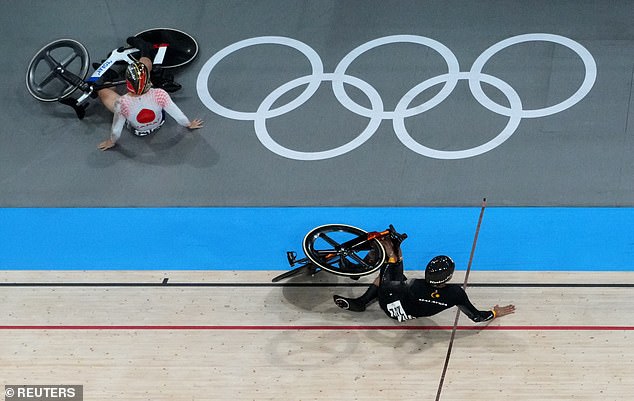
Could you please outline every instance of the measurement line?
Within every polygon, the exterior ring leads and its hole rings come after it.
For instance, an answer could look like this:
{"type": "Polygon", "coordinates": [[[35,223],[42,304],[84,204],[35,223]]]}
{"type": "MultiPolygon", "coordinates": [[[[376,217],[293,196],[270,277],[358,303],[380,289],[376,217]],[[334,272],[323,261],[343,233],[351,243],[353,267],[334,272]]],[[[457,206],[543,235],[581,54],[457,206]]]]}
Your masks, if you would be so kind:
{"type": "Polygon", "coordinates": [[[493,326],[489,325],[481,326],[410,326],[360,325],[353,326],[349,325],[342,326],[330,325],[190,325],[2,325],[0,330],[106,330],[129,331],[159,331],[163,330],[170,331],[451,331],[455,330],[462,331],[634,331],[634,326],[600,326],[594,325],[590,326],[570,325],[541,325],[493,326]]]}
{"type": "MultiPolygon", "coordinates": [[[[19,282],[9,282],[5,283],[0,283],[0,287],[363,287],[367,287],[369,283],[255,283],[219,282],[215,283],[195,282],[169,282],[167,283],[133,282],[124,283],[118,282],[19,282]]],[[[470,283],[469,287],[494,288],[502,288],[506,287],[511,288],[634,288],[634,283],[606,283],[602,284],[588,283],[587,284],[581,283],[470,283]]]]}
{"type": "MultiPolygon", "coordinates": [[[[439,383],[435,400],[439,401],[441,396],[443,386],[448,368],[450,358],[460,315],[460,310],[457,310],[456,313],[445,360],[439,383]]],[[[480,229],[486,205],[486,199],[484,197],[476,228],[473,242],[463,284],[463,289],[466,291],[469,276],[475,251],[480,229]]]]}

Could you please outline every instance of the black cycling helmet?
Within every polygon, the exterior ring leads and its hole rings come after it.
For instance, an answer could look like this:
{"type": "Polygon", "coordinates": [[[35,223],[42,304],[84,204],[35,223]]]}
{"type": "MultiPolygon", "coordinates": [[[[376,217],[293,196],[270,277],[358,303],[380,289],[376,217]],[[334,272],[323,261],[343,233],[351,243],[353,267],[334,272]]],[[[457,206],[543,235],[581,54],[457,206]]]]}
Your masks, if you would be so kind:
{"type": "Polygon", "coordinates": [[[149,90],[151,86],[149,70],[145,64],[141,62],[134,62],[136,63],[129,64],[126,70],[126,84],[128,91],[137,95],[143,94],[149,90]]]}
{"type": "Polygon", "coordinates": [[[425,272],[425,280],[433,286],[435,286],[443,284],[450,280],[455,270],[455,263],[450,257],[443,255],[434,257],[427,265],[425,272]]]}

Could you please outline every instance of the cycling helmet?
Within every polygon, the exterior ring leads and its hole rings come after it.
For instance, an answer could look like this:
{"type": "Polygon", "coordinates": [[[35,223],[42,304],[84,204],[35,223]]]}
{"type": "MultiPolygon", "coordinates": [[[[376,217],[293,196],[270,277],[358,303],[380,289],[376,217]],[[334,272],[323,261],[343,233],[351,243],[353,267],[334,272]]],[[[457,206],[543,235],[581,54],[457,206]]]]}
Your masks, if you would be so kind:
{"type": "Polygon", "coordinates": [[[126,77],[126,84],[128,91],[135,94],[140,95],[146,92],[150,89],[151,85],[149,71],[146,65],[141,62],[134,62],[136,63],[129,64],[126,70],[125,79],[126,77]]]}
{"type": "Polygon", "coordinates": [[[425,272],[425,280],[433,286],[435,286],[443,284],[450,280],[455,269],[455,262],[448,256],[441,255],[435,257],[427,264],[425,272]]]}

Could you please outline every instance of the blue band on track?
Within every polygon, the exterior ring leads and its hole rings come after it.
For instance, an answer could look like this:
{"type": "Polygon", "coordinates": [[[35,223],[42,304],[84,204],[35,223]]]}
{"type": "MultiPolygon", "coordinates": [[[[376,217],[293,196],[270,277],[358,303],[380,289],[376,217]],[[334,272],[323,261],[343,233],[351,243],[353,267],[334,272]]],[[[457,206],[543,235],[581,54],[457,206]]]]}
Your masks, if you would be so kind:
{"type": "MultiPolygon", "coordinates": [[[[288,268],[284,252],[295,249],[302,256],[301,245],[304,234],[315,226],[331,223],[346,223],[369,231],[385,229],[390,223],[410,237],[402,244],[407,270],[423,269],[426,262],[438,253],[453,256],[460,270],[466,268],[479,213],[480,207],[360,208],[325,207],[321,208],[0,208],[0,270],[284,270],[288,268]]],[[[488,206],[485,212],[473,264],[473,270],[562,271],[634,271],[634,208],[517,208],[488,206]]]]}

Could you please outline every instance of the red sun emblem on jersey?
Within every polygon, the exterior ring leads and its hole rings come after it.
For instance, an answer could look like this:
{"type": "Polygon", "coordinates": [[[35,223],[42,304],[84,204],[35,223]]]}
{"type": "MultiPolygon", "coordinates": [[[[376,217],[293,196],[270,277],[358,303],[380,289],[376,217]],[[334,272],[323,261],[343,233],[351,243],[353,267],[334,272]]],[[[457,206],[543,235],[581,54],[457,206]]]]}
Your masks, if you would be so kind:
{"type": "Polygon", "coordinates": [[[144,124],[149,123],[155,120],[156,116],[156,114],[151,110],[147,109],[143,109],[138,113],[136,118],[137,122],[144,124]]]}

